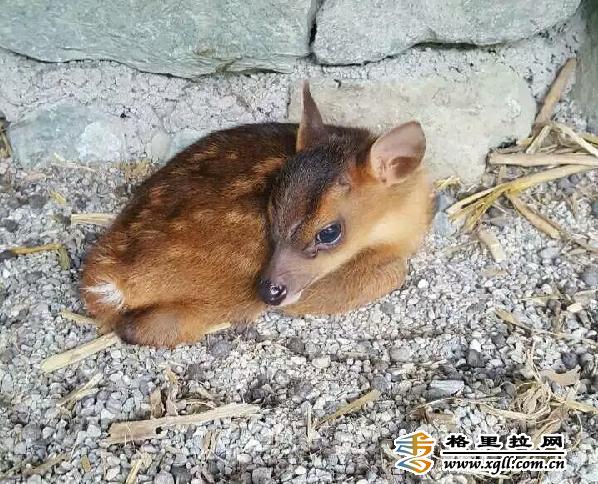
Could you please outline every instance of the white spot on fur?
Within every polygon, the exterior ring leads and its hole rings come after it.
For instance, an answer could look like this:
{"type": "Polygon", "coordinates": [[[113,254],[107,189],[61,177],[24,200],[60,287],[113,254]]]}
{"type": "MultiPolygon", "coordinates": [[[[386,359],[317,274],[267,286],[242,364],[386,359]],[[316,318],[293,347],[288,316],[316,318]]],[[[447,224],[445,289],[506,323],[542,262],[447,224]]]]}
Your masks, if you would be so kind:
{"type": "Polygon", "coordinates": [[[124,297],[122,293],[113,282],[108,281],[97,284],[97,285],[86,288],[86,291],[98,295],[100,303],[109,306],[113,306],[120,310],[124,304],[124,297]]]}

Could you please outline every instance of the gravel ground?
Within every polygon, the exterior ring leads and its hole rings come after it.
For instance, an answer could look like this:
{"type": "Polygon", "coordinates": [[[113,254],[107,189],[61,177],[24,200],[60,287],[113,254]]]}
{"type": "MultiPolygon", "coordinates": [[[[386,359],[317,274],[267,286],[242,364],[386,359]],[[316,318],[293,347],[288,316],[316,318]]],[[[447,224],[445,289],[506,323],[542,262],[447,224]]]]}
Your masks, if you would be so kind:
{"type": "MultiPolygon", "coordinates": [[[[15,257],[0,251],[0,473],[9,475],[6,482],[124,482],[133,461],[146,453],[149,457],[139,472],[139,482],[173,483],[228,482],[384,482],[403,481],[381,449],[384,442],[420,427],[439,437],[448,432],[440,420],[414,411],[421,403],[455,395],[461,399],[434,404],[434,408],[452,416],[455,429],[471,436],[487,431],[501,434],[534,428],[493,415],[467,400],[494,397],[493,406],[509,408],[519,383],[533,380],[525,355],[533,347],[533,360],[538,369],[580,369],[576,400],[598,406],[595,346],[539,334],[531,336],[498,320],[494,310],[504,307],[531,328],[562,332],[597,341],[598,303],[595,296],[581,298],[577,293],[598,287],[597,259],[567,243],[550,241],[506,207],[504,213],[493,209],[483,224],[498,236],[508,256],[502,264],[495,263],[474,236],[458,233],[441,212],[423,250],[414,260],[405,288],[363,309],[340,317],[292,319],[268,313],[255,325],[215,335],[191,347],[163,350],[118,346],[46,376],[39,369],[41,360],[96,337],[95,328],[75,324],[60,317],[60,310],[84,312],[76,292],[82,255],[98,236],[98,226],[70,226],[69,215],[75,212],[113,212],[123,206],[146,165],[97,170],[59,166],[28,172],[5,160],[0,163],[0,248],[62,241],[70,255],[72,267],[64,271],[54,252],[15,257]],[[191,399],[212,399],[213,403],[250,402],[260,406],[258,415],[167,431],[165,438],[134,444],[106,446],[102,441],[111,422],[149,417],[149,394],[156,388],[168,389],[167,368],[178,377],[178,413],[194,411],[191,399]],[[306,416],[310,408],[314,419],[328,414],[374,387],[382,392],[380,399],[360,411],[324,425],[307,440],[306,416]],[[102,376],[98,391],[68,408],[58,407],[56,401],[98,374],[102,376]],[[42,476],[25,477],[28,469],[64,452],[66,458],[42,476]],[[565,310],[576,299],[584,308],[574,314],[565,310]],[[551,295],[541,301],[529,298],[551,295]]],[[[597,176],[593,172],[536,188],[526,198],[573,234],[598,238],[597,176]]],[[[544,475],[546,482],[596,482],[598,478],[598,417],[572,414],[562,425],[571,447],[567,472],[544,475]]],[[[440,196],[441,209],[459,195],[448,192],[440,196]]],[[[433,470],[430,476],[435,481],[456,479],[433,470]]],[[[564,390],[554,383],[553,390],[560,395],[564,390]]],[[[494,182],[488,173],[485,184],[494,182]]]]}
{"type": "MultiPolygon", "coordinates": [[[[124,482],[134,462],[145,455],[137,480],[162,484],[216,482],[351,482],[355,483],[420,482],[392,469],[392,460],[383,453],[383,445],[402,434],[422,427],[438,439],[454,430],[473,436],[484,433],[534,432],[534,426],[495,415],[472,401],[490,397],[495,408],[512,409],[521,384],[535,380],[526,357],[531,350],[537,370],[580,370],[575,400],[598,407],[595,347],[578,339],[598,340],[598,300],[589,290],[598,288],[597,258],[567,242],[552,241],[533,228],[504,203],[484,218],[483,225],[498,237],[508,257],[498,265],[474,235],[462,234],[441,211],[421,253],[411,261],[411,271],[404,288],[361,310],[339,317],[290,319],[271,312],[252,325],[214,335],[191,347],[163,350],[124,346],[114,347],[47,376],[39,370],[42,360],[97,337],[93,326],[77,325],[59,316],[62,310],[84,313],[77,292],[81,259],[102,228],[69,224],[71,212],[118,212],[149,167],[145,164],[93,169],[58,164],[38,170],[24,169],[8,159],[0,163],[0,482],[124,482]],[[179,415],[205,409],[206,400],[211,406],[242,401],[259,405],[258,415],[165,431],[163,439],[107,446],[103,441],[111,423],[150,417],[150,395],[157,389],[174,397],[179,415]],[[323,425],[307,438],[307,414],[317,420],[374,388],[382,392],[381,397],[358,412],[323,425]],[[63,242],[71,259],[71,269],[62,268],[55,251],[14,257],[4,249],[22,245],[32,246],[52,242],[63,242]],[[97,391],[71,406],[57,406],[59,400],[97,375],[100,379],[97,391]],[[501,322],[495,310],[506,309],[535,331],[531,334],[501,322]],[[31,475],[31,469],[60,455],[64,458],[41,475],[31,475]],[[541,334],[539,330],[562,332],[577,337],[572,340],[541,334]],[[422,408],[426,402],[456,396],[422,408]]],[[[484,50],[417,48],[395,58],[361,68],[300,66],[293,76],[364,77],[374,79],[433,73],[440,64],[465,66],[487,58],[506,63],[527,79],[533,94],[540,99],[558,67],[576,48],[578,30],[561,28],[508,47],[484,50]]],[[[598,246],[598,175],[594,172],[531,189],[523,198],[564,227],[572,235],[589,237],[589,243],[598,246]]],[[[570,448],[566,472],[544,474],[544,482],[598,482],[598,417],[572,412],[561,424],[570,448]]],[[[233,78],[205,78],[196,85],[208,89],[207,99],[220,99],[210,84],[244,82],[249,86],[260,85],[273,97],[272,109],[245,117],[233,110],[233,120],[283,119],[286,113],[286,77],[266,74],[233,78]]],[[[63,65],[46,72],[38,63],[31,75],[40,82],[15,96],[14,115],[65,94],[47,80],[54,70],[64,78],[63,65]]],[[[584,129],[571,102],[557,106],[557,117],[584,129]]],[[[436,465],[427,478],[431,482],[473,482],[473,478],[442,474],[436,465]]],[[[441,210],[463,195],[449,190],[439,196],[441,210]]],[[[13,87],[29,71],[14,68],[6,84],[13,87]]],[[[67,70],[92,69],[94,63],[65,64],[67,70]]],[[[222,127],[222,117],[214,117],[206,129],[222,127]]],[[[536,482],[537,475],[520,475],[513,480],[536,482]]],[[[120,71],[126,68],[105,62],[102,69],[120,71]]],[[[551,389],[559,396],[568,391],[552,382],[551,389]]],[[[150,109],[153,98],[143,98],[138,104],[150,109]]],[[[482,185],[492,186],[493,174],[486,174],[482,185]]],[[[72,95],[86,96],[86,88],[77,88],[72,95]]],[[[143,134],[130,127],[135,139],[143,134]]]]}

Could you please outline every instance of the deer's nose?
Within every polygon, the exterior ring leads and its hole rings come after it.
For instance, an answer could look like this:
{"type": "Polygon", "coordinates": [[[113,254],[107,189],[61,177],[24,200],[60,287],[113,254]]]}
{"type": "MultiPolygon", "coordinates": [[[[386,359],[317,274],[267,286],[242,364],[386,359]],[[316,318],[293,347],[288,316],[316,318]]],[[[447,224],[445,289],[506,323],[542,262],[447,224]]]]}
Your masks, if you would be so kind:
{"type": "Polygon", "coordinates": [[[268,280],[261,280],[259,286],[259,294],[262,300],[266,303],[270,305],[278,305],[285,299],[287,292],[286,286],[272,283],[272,281],[268,280]]]}

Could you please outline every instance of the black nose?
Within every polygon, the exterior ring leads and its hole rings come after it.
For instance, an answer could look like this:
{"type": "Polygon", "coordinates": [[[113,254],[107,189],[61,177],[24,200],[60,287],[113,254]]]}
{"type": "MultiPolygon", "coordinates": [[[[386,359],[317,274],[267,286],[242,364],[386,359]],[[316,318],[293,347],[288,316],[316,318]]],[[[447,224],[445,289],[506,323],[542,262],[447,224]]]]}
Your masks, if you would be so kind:
{"type": "Polygon", "coordinates": [[[271,280],[261,280],[259,286],[259,292],[260,296],[264,302],[270,305],[279,305],[283,301],[286,296],[286,286],[282,285],[278,285],[272,284],[271,280]]]}

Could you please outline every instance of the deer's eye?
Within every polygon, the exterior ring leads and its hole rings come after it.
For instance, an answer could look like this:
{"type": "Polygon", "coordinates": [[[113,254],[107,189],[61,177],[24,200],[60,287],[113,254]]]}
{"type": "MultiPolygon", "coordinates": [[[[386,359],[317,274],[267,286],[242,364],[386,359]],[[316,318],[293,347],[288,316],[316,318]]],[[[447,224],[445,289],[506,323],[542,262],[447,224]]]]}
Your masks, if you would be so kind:
{"type": "Polygon", "coordinates": [[[334,222],[327,226],[316,234],[316,242],[319,244],[326,245],[330,246],[336,244],[340,239],[342,235],[342,228],[340,223],[334,222]]]}

